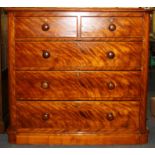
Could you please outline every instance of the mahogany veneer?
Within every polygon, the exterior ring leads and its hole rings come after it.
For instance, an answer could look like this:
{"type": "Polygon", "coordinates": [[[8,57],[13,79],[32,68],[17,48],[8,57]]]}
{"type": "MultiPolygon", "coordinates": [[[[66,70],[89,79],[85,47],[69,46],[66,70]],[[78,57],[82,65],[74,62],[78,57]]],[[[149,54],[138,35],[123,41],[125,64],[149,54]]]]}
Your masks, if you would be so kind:
{"type": "Polygon", "coordinates": [[[17,114],[18,112],[17,121],[17,127],[20,128],[20,132],[22,129],[29,128],[32,132],[34,128],[35,133],[37,128],[46,128],[50,131],[56,133],[65,133],[69,132],[71,133],[82,132],[89,133],[93,132],[98,133],[103,132],[107,132],[111,133],[112,131],[122,133],[120,132],[128,133],[132,131],[136,131],[139,127],[139,121],[138,117],[139,109],[139,102],[135,101],[130,101],[126,102],[122,101],[65,101],[61,101],[63,102],[57,101],[52,102],[46,101],[37,101],[35,105],[33,101],[17,101],[17,114]],[[30,116],[32,116],[31,118],[30,120],[30,116]]]}
{"type": "Polygon", "coordinates": [[[16,29],[15,34],[17,38],[34,37],[76,37],[77,35],[77,17],[39,17],[28,17],[30,18],[24,17],[17,17],[16,20],[15,25],[16,23],[15,31],[16,29]],[[44,28],[46,23],[48,23],[47,26],[50,25],[49,29],[44,28]]]}
{"type": "Polygon", "coordinates": [[[9,69],[10,116],[10,126],[8,130],[9,142],[19,144],[58,144],[75,145],[114,144],[140,144],[147,143],[148,137],[148,133],[146,125],[146,113],[148,69],[148,60],[149,54],[148,50],[149,30],[149,11],[141,8],[111,8],[107,9],[101,8],[8,8],[9,16],[8,20],[9,32],[9,51],[8,55],[9,69]]]}
{"type": "Polygon", "coordinates": [[[54,72],[46,71],[47,72],[41,71],[16,71],[16,98],[19,100],[23,99],[36,100],[46,100],[44,99],[51,100],[78,100],[84,98],[83,100],[88,100],[86,99],[92,98],[92,100],[95,100],[113,97],[114,98],[138,98],[140,95],[140,82],[139,77],[141,76],[140,72],[123,72],[125,71],[119,72],[110,71],[108,72],[92,71],[88,72],[68,71],[58,71],[54,72]]]}
{"type": "Polygon", "coordinates": [[[73,70],[77,70],[75,69],[82,70],[141,70],[142,42],[116,42],[101,42],[87,42],[77,42],[79,41],[73,42],[69,41],[67,42],[36,42],[21,42],[16,42],[15,47],[16,52],[15,55],[15,63],[16,70],[73,70]],[[18,61],[23,57],[22,61],[18,61]],[[35,58],[39,61],[34,61],[35,58]],[[33,51],[32,49],[33,46],[33,51]]]}

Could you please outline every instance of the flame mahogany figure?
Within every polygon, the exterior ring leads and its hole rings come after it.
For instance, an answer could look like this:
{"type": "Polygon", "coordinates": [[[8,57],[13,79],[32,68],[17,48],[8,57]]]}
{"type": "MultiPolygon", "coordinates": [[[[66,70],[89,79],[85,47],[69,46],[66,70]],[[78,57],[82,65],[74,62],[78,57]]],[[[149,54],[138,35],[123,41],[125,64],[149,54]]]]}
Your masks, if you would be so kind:
{"type": "Polygon", "coordinates": [[[8,54],[9,74],[10,114],[10,125],[8,132],[9,142],[19,144],[51,144],[74,145],[129,144],[143,144],[148,142],[148,133],[146,125],[146,113],[148,70],[149,46],[149,11],[142,8],[8,8],[9,48],[8,54]]]}

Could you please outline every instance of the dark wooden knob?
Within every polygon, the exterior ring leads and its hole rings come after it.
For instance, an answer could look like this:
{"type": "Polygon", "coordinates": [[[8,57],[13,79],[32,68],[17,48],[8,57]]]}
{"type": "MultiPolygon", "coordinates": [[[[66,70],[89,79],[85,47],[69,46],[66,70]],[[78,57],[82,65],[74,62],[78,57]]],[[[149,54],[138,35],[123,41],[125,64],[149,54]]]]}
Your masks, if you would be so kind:
{"type": "Polygon", "coordinates": [[[107,54],[107,56],[109,59],[113,59],[115,57],[115,53],[111,51],[110,50],[107,54]]]}
{"type": "Polygon", "coordinates": [[[114,115],[112,113],[108,113],[106,117],[108,121],[110,121],[114,120],[114,115]]]}
{"type": "Polygon", "coordinates": [[[113,82],[109,82],[108,84],[108,88],[111,90],[115,88],[115,84],[113,82]]]}
{"type": "Polygon", "coordinates": [[[116,25],[114,24],[110,24],[109,27],[110,32],[111,31],[115,31],[116,29],[116,25]]]}
{"type": "Polygon", "coordinates": [[[41,86],[43,89],[47,89],[49,87],[49,83],[47,81],[43,81],[45,82],[42,82],[41,86]]]}
{"type": "Polygon", "coordinates": [[[42,119],[45,121],[49,119],[49,113],[45,113],[42,115],[42,119]]]}
{"type": "Polygon", "coordinates": [[[49,24],[45,23],[42,25],[42,30],[44,31],[48,31],[50,27],[49,24]]]}
{"type": "Polygon", "coordinates": [[[42,54],[43,58],[49,58],[50,56],[50,55],[49,51],[45,50],[44,49],[42,54]]]}

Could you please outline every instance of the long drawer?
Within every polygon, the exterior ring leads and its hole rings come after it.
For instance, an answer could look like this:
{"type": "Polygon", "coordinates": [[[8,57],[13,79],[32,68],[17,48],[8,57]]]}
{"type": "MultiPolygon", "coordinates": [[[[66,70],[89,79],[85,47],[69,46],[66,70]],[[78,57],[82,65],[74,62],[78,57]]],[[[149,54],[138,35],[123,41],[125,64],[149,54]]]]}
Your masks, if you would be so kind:
{"type": "Polygon", "coordinates": [[[69,71],[32,71],[16,71],[16,95],[17,99],[30,100],[28,99],[37,100],[75,100],[82,99],[86,100],[90,98],[91,99],[101,99],[105,98],[110,99],[110,97],[115,98],[121,98],[121,100],[126,97],[130,98],[131,97],[137,98],[140,97],[140,85],[141,81],[140,80],[141,76],[140,72],[111,72],[85,71],[87,72],[69,71]]]}
{"type": "Polygon", "coordinates": [[[133,101],[121,101],[117,102],[113,101],[110,102],[104,101],[97,102],[93,101],[78,101],[80,102],[64,101],[60,102],[56,101],[52,102],[48,101],[19,101],[17,104],[17,129],[30,129],[32,133],[33,130],[38,132],[43,128],[49,129],[50,132],[58,133],[73,132],[79,133],[90,132],[124,132],[124,133],[138,130],[139,126],[139,102],[133,101]]]}
{"type": "Polygon", "coordinates": [[[17,42],[15,48],[16,51],[15,56],[16,69],[19,70],[141,70],[141,58],[143,51],[142,46],[142,42],[86,42],[17,42]]]}

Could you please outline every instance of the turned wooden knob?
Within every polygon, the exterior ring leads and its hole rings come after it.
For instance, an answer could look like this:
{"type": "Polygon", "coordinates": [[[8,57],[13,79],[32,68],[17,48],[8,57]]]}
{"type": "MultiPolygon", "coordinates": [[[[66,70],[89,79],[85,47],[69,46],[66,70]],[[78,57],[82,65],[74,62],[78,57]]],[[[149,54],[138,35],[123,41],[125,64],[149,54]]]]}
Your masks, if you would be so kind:
{"type": "Polygon", "coordinates": [[[41,86],[43,89],[47,89],[49,87],[49,83],[47,81],[43,81],[45,82],[42,82],[41,86]]]}
{"type": "Polygon", "coordinates": [[[110,50],[107,54],[107,56],[109,59],[113,59],[115,57],[115,53],[111,51],[110,50]]]}
{"type": "Polygon", "coordinates": [[[110,32],[111,31],[115,31],[116,29],[116,25],[114,24],[110,24],[109,27],[110,32]]]}
{"type": "Polygon", "coordinates": [[[110,121],[114,120],[114,115],[112,113],[108,113],[106,116],[107,120],[110,121]]]}
{"type": "Polygon", "coordinates": [[[49,58],[50,56],[50,55],[49,51],[45,50],[44,49],[42,54],[43,58],[49,58]]]}
{"type": "Polygon", "coordinates": [[[45,121],[49,119],[49,113],[45,113],[42,115],[42,119],[45,121]]]}
{"type": "Polygon", "coordinates": [[[42,25],[42,30],[44,31],[48,31],[50,27],[49,24],[45,23],[42,25]]]}
{"type": "Polygon", "coordinates": [[[108,88],[111,90],[115,88],[115,84],[113,82],[109,82],[108,84],[108,88]]]}

